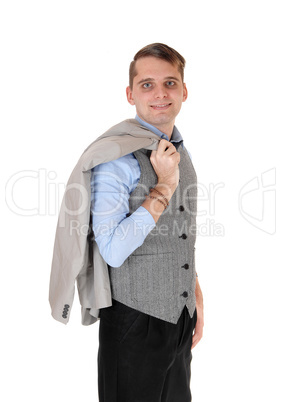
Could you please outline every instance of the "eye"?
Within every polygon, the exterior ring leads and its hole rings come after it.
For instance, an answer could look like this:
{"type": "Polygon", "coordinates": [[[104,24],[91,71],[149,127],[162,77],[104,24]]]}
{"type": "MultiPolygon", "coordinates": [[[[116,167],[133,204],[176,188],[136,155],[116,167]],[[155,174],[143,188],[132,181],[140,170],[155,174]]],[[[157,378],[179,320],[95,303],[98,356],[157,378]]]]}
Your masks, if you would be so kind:
{"type": "Polygon", "coordinates": [[[146,89],[151,87],[151,83],[144,83],[143,85],[144,89],[145,87],[146,89]]]}
{"type": "Polygon", "coordinates": [[[173,81],[167,81],[166,84],[168,86],[174,86],[175,84],[175,82],[173,81]]]}

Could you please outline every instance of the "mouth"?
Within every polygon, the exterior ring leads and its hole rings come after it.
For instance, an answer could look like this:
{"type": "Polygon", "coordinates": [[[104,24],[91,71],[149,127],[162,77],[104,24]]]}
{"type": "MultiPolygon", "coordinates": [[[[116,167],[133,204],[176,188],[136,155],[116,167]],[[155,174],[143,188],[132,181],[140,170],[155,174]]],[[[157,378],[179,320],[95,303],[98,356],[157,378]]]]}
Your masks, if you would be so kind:
{"type": "Polygon", "coordinates": [[[167,103],[163,104],[151,105],[151,108],[155,110],[165,110],[169,108],[172,103],[167,103]]]}

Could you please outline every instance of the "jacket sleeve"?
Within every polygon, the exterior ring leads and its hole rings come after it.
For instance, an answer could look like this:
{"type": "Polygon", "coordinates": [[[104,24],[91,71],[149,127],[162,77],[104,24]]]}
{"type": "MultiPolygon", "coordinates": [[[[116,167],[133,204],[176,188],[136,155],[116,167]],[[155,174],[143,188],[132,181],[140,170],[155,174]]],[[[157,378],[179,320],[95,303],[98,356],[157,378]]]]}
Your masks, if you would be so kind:
{"type": "Polygon", "coordinates": [[[66,324],[68,321],[73,302],[75,290],[75,282],[78,275],[81,271],[86,263],[87,236],[89,224],[90,208],[90,172],[82,172],[81,167],[78,165],[73,171],[67,184],[60,211],[56,232],[53,254],[49,293],[49,300],[52,311],[52,316],[57,320],[66,324]]]}

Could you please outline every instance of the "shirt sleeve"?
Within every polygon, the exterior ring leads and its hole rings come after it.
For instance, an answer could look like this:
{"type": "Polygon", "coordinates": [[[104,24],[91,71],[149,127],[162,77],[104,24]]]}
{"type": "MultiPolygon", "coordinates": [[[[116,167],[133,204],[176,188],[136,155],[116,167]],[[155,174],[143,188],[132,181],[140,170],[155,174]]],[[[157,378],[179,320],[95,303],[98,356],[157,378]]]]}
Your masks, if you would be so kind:
{"type": "Polygon", "coordinates": [[[152,216],[146,209],[141,206],[129,216],[129,201],[130,195],[136,187],[140,177],[140,165],[132,153],[116,160],[99,165],[92,169],[91,182],[91,208],[93,228],[94,235],[100,252],[106,263],[113,267],[119,267],[132,252],[137,248],[142,245],[146,237],[155,226],[155,222],[152,216]]]}

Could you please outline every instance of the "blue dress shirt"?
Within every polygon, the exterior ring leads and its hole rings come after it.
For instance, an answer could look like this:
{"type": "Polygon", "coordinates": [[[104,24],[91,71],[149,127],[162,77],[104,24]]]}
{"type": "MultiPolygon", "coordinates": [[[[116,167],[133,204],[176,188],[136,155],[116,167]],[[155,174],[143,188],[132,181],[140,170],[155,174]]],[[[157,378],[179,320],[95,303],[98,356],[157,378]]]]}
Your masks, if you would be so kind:
{"type": "MultiPolygon", "coordinates": [[[[145,208],[141,206],[129,216],[129,201],[130,195],[136,187],[140,178],[141,170],[138,161],[132,153],[115,160],[101,164],[92,169],[91,184],[91,208],[93,229],[96,241],[102,256],[107,263],[113,267],[119,267],[134,250],[143,244],[146,237],[155,226],[155,222],[151,214],[145,208]]],[[[169,140],[167,135],[163,133],[155,127],[145,122],[137,116],[134,118],[141,124],[160,137],[169,140]]],[[[178,146],[183,142],[182,136],[175,126],[172,135],[171,142],[178,146]]]]}

